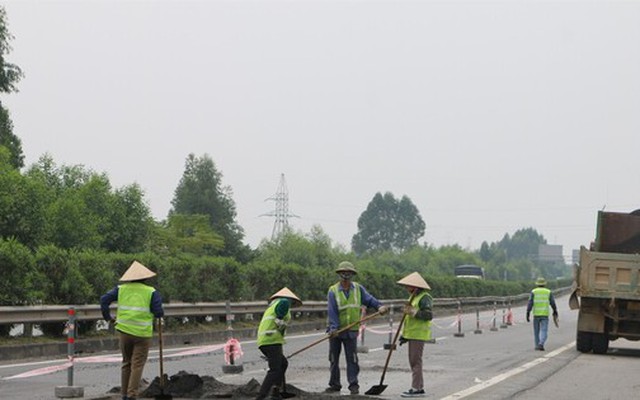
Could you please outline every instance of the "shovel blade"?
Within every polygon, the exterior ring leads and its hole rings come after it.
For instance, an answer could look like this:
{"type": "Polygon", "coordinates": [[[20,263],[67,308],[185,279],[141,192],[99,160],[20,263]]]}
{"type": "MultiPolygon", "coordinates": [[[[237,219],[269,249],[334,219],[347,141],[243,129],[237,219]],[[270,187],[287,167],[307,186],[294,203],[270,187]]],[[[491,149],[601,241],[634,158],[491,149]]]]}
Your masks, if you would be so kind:
{"type": "Polygon", "coordinates": [[[369,390],[364,393],[367,395],[378,395],[380,394],[386,389],[387,385],[380,384],[382,385],[376,385],[372,386],[369,390]]]}

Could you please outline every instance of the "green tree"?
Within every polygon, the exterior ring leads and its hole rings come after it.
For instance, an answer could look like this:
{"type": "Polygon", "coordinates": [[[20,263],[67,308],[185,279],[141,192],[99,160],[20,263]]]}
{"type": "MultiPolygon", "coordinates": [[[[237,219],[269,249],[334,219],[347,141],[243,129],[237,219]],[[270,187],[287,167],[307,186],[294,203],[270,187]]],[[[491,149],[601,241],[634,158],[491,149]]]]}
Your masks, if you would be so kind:
{"type": "Polygon", "coordinates": [[[197,157],[192,153],[187,156],[184,173],[174,193],[174,197],[171,203],[173,207],[169,214],[193,214],[208,215],[211,228],[224,239],[224,246],[218,255],[225,256],[232,256],[242,262],[247,260],[249,249],[242,242],[244,235],[243,229],[236,223],[236,207],[232,197],[232,191],[230,187],[222,185],[222,173],[218,171],[212,159],[206,153],[201,157],[197,157]]]}
{"type": "MultiPolygon", "coordinates": [[[[9,43],[13,38],[7,27],[7,17],[5,7],[0,5],[0,92],[5,93],[17,92],[17,84],[23,76],[22,70],[16,65],[6,61],[6,56],[12,49],[9,43]]],[[[14,168],[19,169],[24,166],[24,158],[20,139],[13,133],[13,124],[10,118],[9,112],[0,102],[0,145],[5,147],[11,152],[10,162],[14,168]]]]}
{"type": "Polygon", "coordinates": [[[176,255],[180,253],[188,253],[199,256],[215,255],[219,253],[224,243],[223,238],[212,229],[210,224],[208,215],[194,214],[174,214],[170,214],[166,222],[156,225],[152,238],[149,242],[151,250],[163,254],[169,254],[176,255]]]}
{"type": "Polygon", "coordinates": [[[101,249],[116,252],[131,252],[142,251],[148,239],[153,222],[149,208],[144,200],[144,194],[138,185],[134,184],[113,190],[107,175],[97,173],[78,165],[57,167],[49,155],[45,155],[29,168],[25,176],[42,186],[47,200],[45,206],[46,242],[65,249],[76,248],[101,249]]]}
{"type": "Polygon", "coordinates": [[[10,63],[5,60],[6,55],[11,52],[12,48],[9,42],[13,39],[13,35],[9,32],[7,24],[8,24],[6,11],[4,6],[0,6],[0,92],[6,93],[15,92],[17,91],[17,84],[23,76],[23,72],[17,65],[10,63]]]}
{"type": "Polygon", "coordinates": [[[13,132],[13,124],[10,118],[9,111],[0,104],[0,146],[3,146],[8,149],[10,153],[10,157],[9,161],[13,168],[18,169],[22,168],[24,165],[24,158],[22,148],[21,141],[13,132]]]}
{"type": "Polygon", "coordinates": [[[144,193],[140,186],[134,183],[115,190],[110,197],[109,204],[110,205],[108,230],[105,234],[105,240],[103,247],[108,250],[130,253],[141,251],[149,239],[154,222],[151,213],[150,209],[144,198],[144,193]]]}
{"type": "Polygon", "coordinates": [[[21,243],[32,248],[42,243],[45,237],[45,223],[46,191],[43,185],[24,176],[10,164],[10,152],[4,147],[0,145],[0,238],[15,238],[21,243]]]}
{"type": "Polygon", "coordinates": [[[43,300],[44,296],[41,285],[44,280],[44,276],[40,275],[37,271],[33,255],[29,249],[14,239],[10,239],[6,240],[0,239],[0,305],[4,306],[21,305],[30,305],[43,300]]]}
{"type": "Polygon", "coordinates": [[[508,259],[510,260],[517,259],[534,259],[538,253],[539,244],[546,244],[546,239],[533,228],[525,228],[516,231],[511,238],[507,233],[500,242],[500,247],[506,250],[508,259]]]}
{"type": "Polygon", "coordinates": [[[371,252],[390,251],[399,252],[407,250],[413,246],[418,245],[418,239],[425,234],[425,224],[417,208],[407,196],[403,196],[399,202],[389,191],[383,195],[378,192],[374,196],[367,208],[360,216],[358,220],[358,232],[352,237],[352,249],[357,254],[371,252]]]}

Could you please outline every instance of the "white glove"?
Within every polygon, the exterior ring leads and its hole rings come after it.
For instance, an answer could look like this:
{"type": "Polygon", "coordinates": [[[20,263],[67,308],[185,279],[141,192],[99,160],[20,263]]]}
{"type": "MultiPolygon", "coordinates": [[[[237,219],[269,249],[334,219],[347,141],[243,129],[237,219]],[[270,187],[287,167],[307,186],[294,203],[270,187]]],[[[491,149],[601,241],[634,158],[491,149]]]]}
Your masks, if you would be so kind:
{"type": "Polygon", "coordinates": [[[287,326],[287,322],[281,319],[276,318],[275,321],[276,326],[280,329],[285,329],[287,326]]]}
{"type": "Polygon", "coordinates": [[[388,311],[388,307],[384,305],[382,305],[378,308],[378,312],[381,314],[379,315],[385,315],[388,311]]]}

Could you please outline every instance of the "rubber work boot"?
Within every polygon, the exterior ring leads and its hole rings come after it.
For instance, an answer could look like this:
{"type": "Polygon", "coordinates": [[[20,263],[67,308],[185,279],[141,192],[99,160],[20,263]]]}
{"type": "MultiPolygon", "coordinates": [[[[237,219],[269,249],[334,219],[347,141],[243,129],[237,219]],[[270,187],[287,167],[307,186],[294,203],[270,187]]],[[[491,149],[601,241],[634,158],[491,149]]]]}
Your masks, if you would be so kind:
{"type": "Polygon", "coordinates": [[[269,400],[281,400],[283,399],[281,395],[280,390],[278,387],[273,387],[272,392],[271,390],[271,395],[269,396],[269,400]]]}
{"type": "Polygon", "coordinates": [[[359,394],[359,386],[355,385],[351,386],[350,385],[349,390],[351,395],[355,395],[359,394]]]}
{"type": "Polygon", "coordinates": [[[340,392],[341,388],[339,387],[333,386],[329,386],[323,391],[326,393],[333,393],[340,392]]]}

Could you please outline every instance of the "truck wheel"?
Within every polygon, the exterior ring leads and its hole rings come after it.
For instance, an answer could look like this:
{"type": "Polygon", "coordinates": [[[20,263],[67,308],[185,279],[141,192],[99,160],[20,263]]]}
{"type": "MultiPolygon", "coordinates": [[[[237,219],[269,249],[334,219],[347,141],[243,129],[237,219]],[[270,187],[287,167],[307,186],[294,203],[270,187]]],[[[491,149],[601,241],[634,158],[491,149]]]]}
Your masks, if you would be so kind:
{"type": "Polygon", "coordinates": [[[593,348],[593,333],[581,331],[577,331],[576,344],[576,348],[579,352],[586,353],[590,352],[593,348]]]}
{"type": "Polygon", "coordinates": [[[609,344],[609,340],[607,335],[603,333],[599,333],[597,334],[593,334],[592,343],[593,348],[593,352],[596,354],[604,354],[607,352],[609,344]]]}

